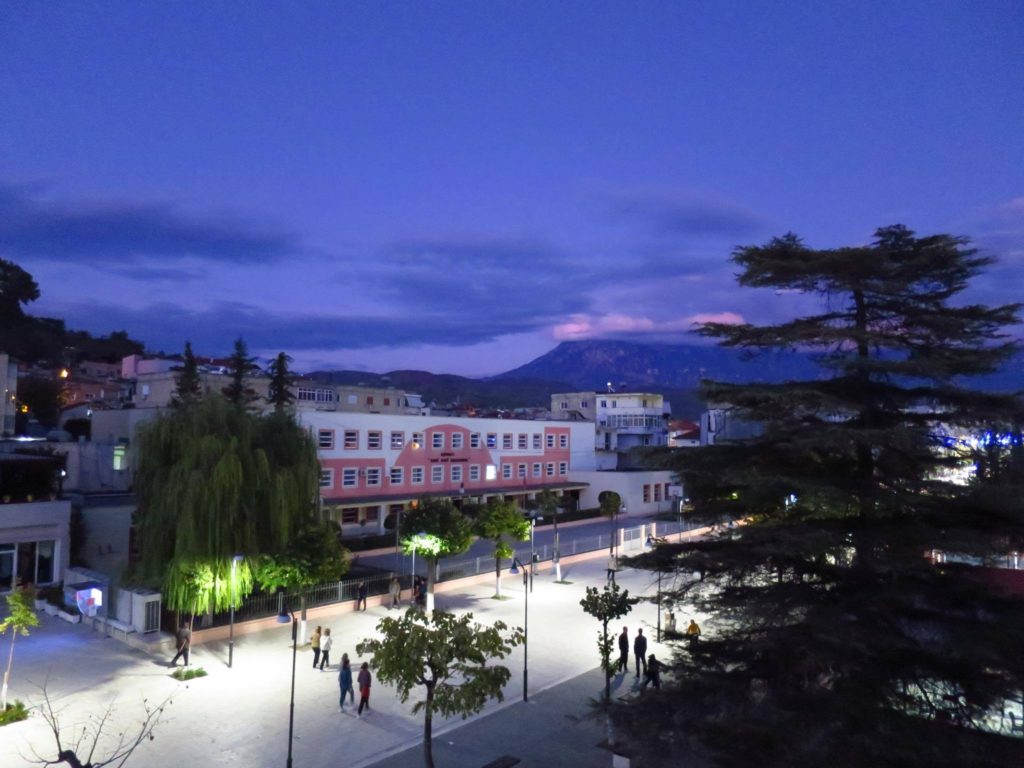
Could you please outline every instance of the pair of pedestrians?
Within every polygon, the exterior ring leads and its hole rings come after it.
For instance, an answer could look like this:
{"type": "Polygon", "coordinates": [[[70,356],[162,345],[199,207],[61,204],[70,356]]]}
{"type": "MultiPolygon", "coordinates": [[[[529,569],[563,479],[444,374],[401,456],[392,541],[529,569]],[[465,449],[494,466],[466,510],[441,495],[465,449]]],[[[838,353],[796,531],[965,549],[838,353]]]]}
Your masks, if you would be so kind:
{"type": "Polygon", "coordinates": [[[318,625],[311,637],[311,644],[314,655],[313,662],[313,669],[319,668],[322,672],[325,666],[330,667],[329,657],[333,642],[330,628],[324,629],[318,625]]]}
{"type": "MultiPolygon", "coordinates": [[[[633,643],[633,652],[635,659],[636,677],[640,676],[642,670],[646,675],[647,667],[646,657],[647,647],[647,639],[640,628],[633,643]]],[[[617,671],[622,672],[628,671],[630,652],[630,645],[627,626],[623,628],[618,640],[620,655],[618,662],[617,671]]]]}
{"type": "MultiPolygon", "coordinates": [[[[344,712],[346,695],[348,696],[351,704],[355,706],[351,663],[347,654],[343,654],[339,670],[339,677],[340,699],[339,703],[340,709],[344,712]]],[[[361,718],[364,708],[369,712],[369,701],[372,678],[367,662],[363,662],[356,680],[360,688],[360,701],[356,716],[361,718]]]]}

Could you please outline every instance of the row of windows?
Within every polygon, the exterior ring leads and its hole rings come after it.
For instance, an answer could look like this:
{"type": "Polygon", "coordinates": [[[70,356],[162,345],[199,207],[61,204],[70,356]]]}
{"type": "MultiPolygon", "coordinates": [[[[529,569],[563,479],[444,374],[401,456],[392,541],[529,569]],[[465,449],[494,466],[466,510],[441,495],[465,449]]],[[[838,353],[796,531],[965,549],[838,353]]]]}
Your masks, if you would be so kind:
{"type": "MultiPolygon", "coordinates": [[[[556,435],[536,433],[504,433],[500,435],[502,450],[530,450],[554,449],[556,445],[556,435]]],[[[447,434],[440,431],[431,432],[430,448],[437,450],[443,450],[449,447],[453,450],[462,450],[465,446],[464,434],[456,431],[450,435],[450,447],[446,442],[447,434]]],[[[469,438],[469,448],[474,449],[480,448],[483,442],[487,448],[498,448],[499,433],[470,433],[469,438]]],[[[378,430],[371,430],[366,432],[366,450],[382,450],[385,443],[385,432],[378,430]]],[[[360,446],[360,430],[342,430],[342,447],[346,450],[358,450],[360,446]]],[[[317,436],[319,449],[332,450],[335,446],[335,431],[330,429],[320,429],[317,436]]],[[[390,450],[401,450],[406,444],[406,434],[400,430],[387,433],[390,450]]],[[[424,433],[414,431],[409,442],[414,449],[424,446],[424,433]]],[[[569,449],[569,436],[565,433],[557,435],[557,446],[562,449],[569,449]]]]}
{"type": "MultiPolygon", "coordinates": [[[[299,386],[296,391],[297,400],[306,402],[323,403],[333,403],[338,400],[337,393],[332,389],[304,386],[299,386]]],[[[358,396],[354,394],[348,394],[346,400],[349,405],[358,405],[358,396]]],[[[364,404],[372,406],[376,404],[374,395],[366,395],[364,404]]],[[[392,397],[381,397],[381,404],[389,407],[392,403],[392,397]]],[[[401,398],[396,398],[395,403],[401,405],[401,398]]]]}
{"type": "Polygon", "coordinates": [[[662,484],[644,484],[642,490],[642,497],[644,502],[648,503],[652,501],[659,502],[663,499],[670,500],[670,483],[662,484]]]}
{"type": "MultiPolygon", "coordinates": [[[[470,465],[466,467],[461,464],[435,464],[430,466],[430,484],[441,484],[448,480],[453,483],[462,483],[467,477],[470,482],[478,482],[482,479],[489,481],[496,480],[498,474],[495,465],[470,465]]],[[[523,479],[529,476],[536,478],[557,476],[568,476],[568,462],[544,463],[504,463],[501,467],[501,479],[512,479],[514,473],[517,478],[523,479]]],[[[341,471],[341,487],[349,489],[359,487],[378,487],[382,485],[383,472],[381,468],[361,468],[343,467],[341,471]]],[[[409,470],[409,482],[414,485],[424,485],[427,467],[415,466],[409,470]]],[[[335,488],[335,468],[323,468],[320,474],[320,487],[325,488],[335,488]]],[[[405,468],[395,466],[388,473],[389,485],[402,485],[406,483],[405,468]]]]}

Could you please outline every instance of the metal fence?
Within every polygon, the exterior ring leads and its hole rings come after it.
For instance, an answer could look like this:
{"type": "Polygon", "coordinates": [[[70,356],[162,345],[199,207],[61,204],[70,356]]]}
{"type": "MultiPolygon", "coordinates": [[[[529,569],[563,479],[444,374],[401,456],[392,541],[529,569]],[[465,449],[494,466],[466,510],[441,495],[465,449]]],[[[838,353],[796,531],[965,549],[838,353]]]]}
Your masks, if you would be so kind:
{"type": "MultiPolygon", "coordinates": [[[[365,582],[369,596],[387,594],[392,570],[383,568],[378,573],[281,593],[259,593],[251,595],[235,610],[235,621],[259,619],[279,614],[284,609],[297,610],[305,602],[306,608],[355,600],[360,582],[365,582]]],[[[493,556],[477,556],[460,559],[443,559],[439,561],[435,581],[441,582],[494,572],[495,564],[493,556]]],[[[610,532],[602,535],[572,538],[564,537],[560,543],[560,554],[564,556],[609,549],[613,540],[610,532]]],[[[521,543],[514,548],[515,555],[522,563],[529,563],[533,553],[538,563],[553,560],[553,545],[545,544],[532,549],[529,543],[521,543]]],[[[621,528],[622,543],[621,552],[638,552],[644,547],[645,525],[621,528]]],[[[206,627],[223,625],[229,622],[229,612],[204,616],[199,625],[206,627]]],[[[412,588],[412,574],[398,574],[404,590],[412,588]]],[[[669,533],[679,530],[676,525],[665,525],[669,533]]],[[[502,567],[507,569],[509,560],[502,560],[502,567]]]]}

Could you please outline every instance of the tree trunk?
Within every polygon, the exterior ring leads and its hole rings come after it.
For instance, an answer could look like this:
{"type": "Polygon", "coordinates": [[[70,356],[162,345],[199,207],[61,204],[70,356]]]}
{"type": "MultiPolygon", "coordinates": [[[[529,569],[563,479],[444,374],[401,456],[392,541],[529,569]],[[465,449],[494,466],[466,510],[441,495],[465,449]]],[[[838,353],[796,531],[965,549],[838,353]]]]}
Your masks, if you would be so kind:
{"type": "Polygon", "coordinates": [[[74,752],[70,750],[65,750],[58,753],[58,760],[61,762],[65,762],[72,768],[88,768],[88,766],[84,766],[80,761],[80,760],[74,752]]]}
{"type": "Polygon", "coordinates": [[[424,759],[426,768],[434,768],[432,752],[432,708],[433,686],[428,683],[427,690],[424,723],[424,759]]]}
{"type": "Polygon", "coordinates": [[[12,626],[11,629],[12,634],[8,661],[4,675],[2,687],[2,691],[0,691],[0,711],[6,710],[8,701],[8,691],[11,672],[13,665],[13,661],[15,638],[17,634],[17,629],[12,626]]]}
{"type": "Polygon", "coordinates": [[[496,587],[496,596],[501,598],[501,566],[500,557],[496,555],[495,558],[495,565],[496,587]]]}
{"type": "Polygon", "coordinates": [[[432,557],[428,559],[428,566],[425,603],[425,611],[429,613],[433,611],[434,607],[434,587],[438,561],[438,557],[432,557]]]}

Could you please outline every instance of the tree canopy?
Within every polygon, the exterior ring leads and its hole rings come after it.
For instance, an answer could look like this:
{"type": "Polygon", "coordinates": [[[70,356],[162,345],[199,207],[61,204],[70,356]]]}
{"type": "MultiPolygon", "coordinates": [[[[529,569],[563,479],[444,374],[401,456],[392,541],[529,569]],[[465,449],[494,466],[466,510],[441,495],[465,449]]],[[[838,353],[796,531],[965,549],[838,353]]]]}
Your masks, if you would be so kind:
{"type": "Polygon", "coordinates": [[[186,341],[183,354],[183,363],[182,370],[177,374],[175,400],[178,404],[192,404],[202,395],[202,384],[198,369],[198,364],[193,352],[190,342],[186,341]]]}
{"type": "Polygon", "coordinates": [[[255,415],[233,406],[218,395],[210,395],[189,408],[171,410],[140,429],[136,446],[137,455],[135,485],[139,503],[136,520],[141,552],[134,577],[145,582],[163,585],[168,605],[178,610],[223,609],[229,605],[232,559],[237,553],[247,557],[234,575],[245,585],[252,585],[252,566],[259,555],[278,557],[293,553],[292,544],[308,530],[321,527],[315,516],[319,471],[315,447],[308,433],[285,414],[255,415]]]}
{"type": "Polygon", "coordinates": [[[444,716],[461,715],[463,719],[480,711],[491,698],[503,701],[503,688],[512,675],[506,666],[488,663],[493,659],[503,659],[525,640],[523,631],[517,628],[510,630],[501,620],[487,627],[474,622],[472,613],[454,614],[438,610],[429,615],[410,608],[401,618],[384,617],[377,625],[377,638],[364,640],[356,646],[357,654],[373,654],[372,664],[380,681],[394,684],[401,701],[406,703],[414,689],[423,688],[423,698],[415,702],[412,713],[424,712],[424,757],[427,768],[433,768],[432,743],[432,723],[434,712],[444,716]]]}
{"type": "Polygon", "coordinates": [[[291,405],[295,398],[291,391],[293,384],[293,377],[289,367],[292,360],[286,353],[280,352],[276,358],[271,362],[268,371],[270,378],[267,402],[273,405],[276,411],[283,411],[291,405]]]}
{"type": "Polygon", "coordinates": [[[491,498],[487,504],[478,506],[472,510],[474,532],[480,537],[490,540],[494,546],[496,589],[496,595],[501,596],[501,561],[512,557],[514,553],[512,546],[506,541],[506,537],[521,541],[528,539],[530,535],[530,522],[523,515],[514,502],[491,498]]]}
{"type": "Polygon", "coordinates": [[[748,523],[704,541],[668,546],[680,574],[700,573],[701,579],[681,581],[666,599],[690,604],[717,619],[698,646],[676,649],[669,696],[618,709],[638,750],[653,764],[671,764],[701,752],[719,765],[981,765],[1021,754],[1021,743],[991,733],[1008,698],[1020,699],[1024,668],[1019,651],[1024,635],[1023,602],[984,583],[984,572],[925,556],[936,549],[989,563],[1024,544],[1021,505],[995,512],[976,505],[978,481],[963,482],[977,456],[971,445],[993,424],[1020,435],[1019,400],[968,389],[968,377],[991,372],[1015,350],[1004,329],[1018,320],[1019,305],[988,307],[963,301],[961,294],[991,261],[970,248],[966,239],[944,235],[920,237],[900,225],[879,230],[869,246],[813,251],[792,234],[734,252],[740,285],[820,300],[821,312],[766,325],[706,323],[698,332],[750,353],[797,348],[815,353],[821,377],[772,385],[705,383],[704,396],[712,403],[759,427],[752,436],[677,456],[668,463],[705,488],[727,490],[748,523]]]}

